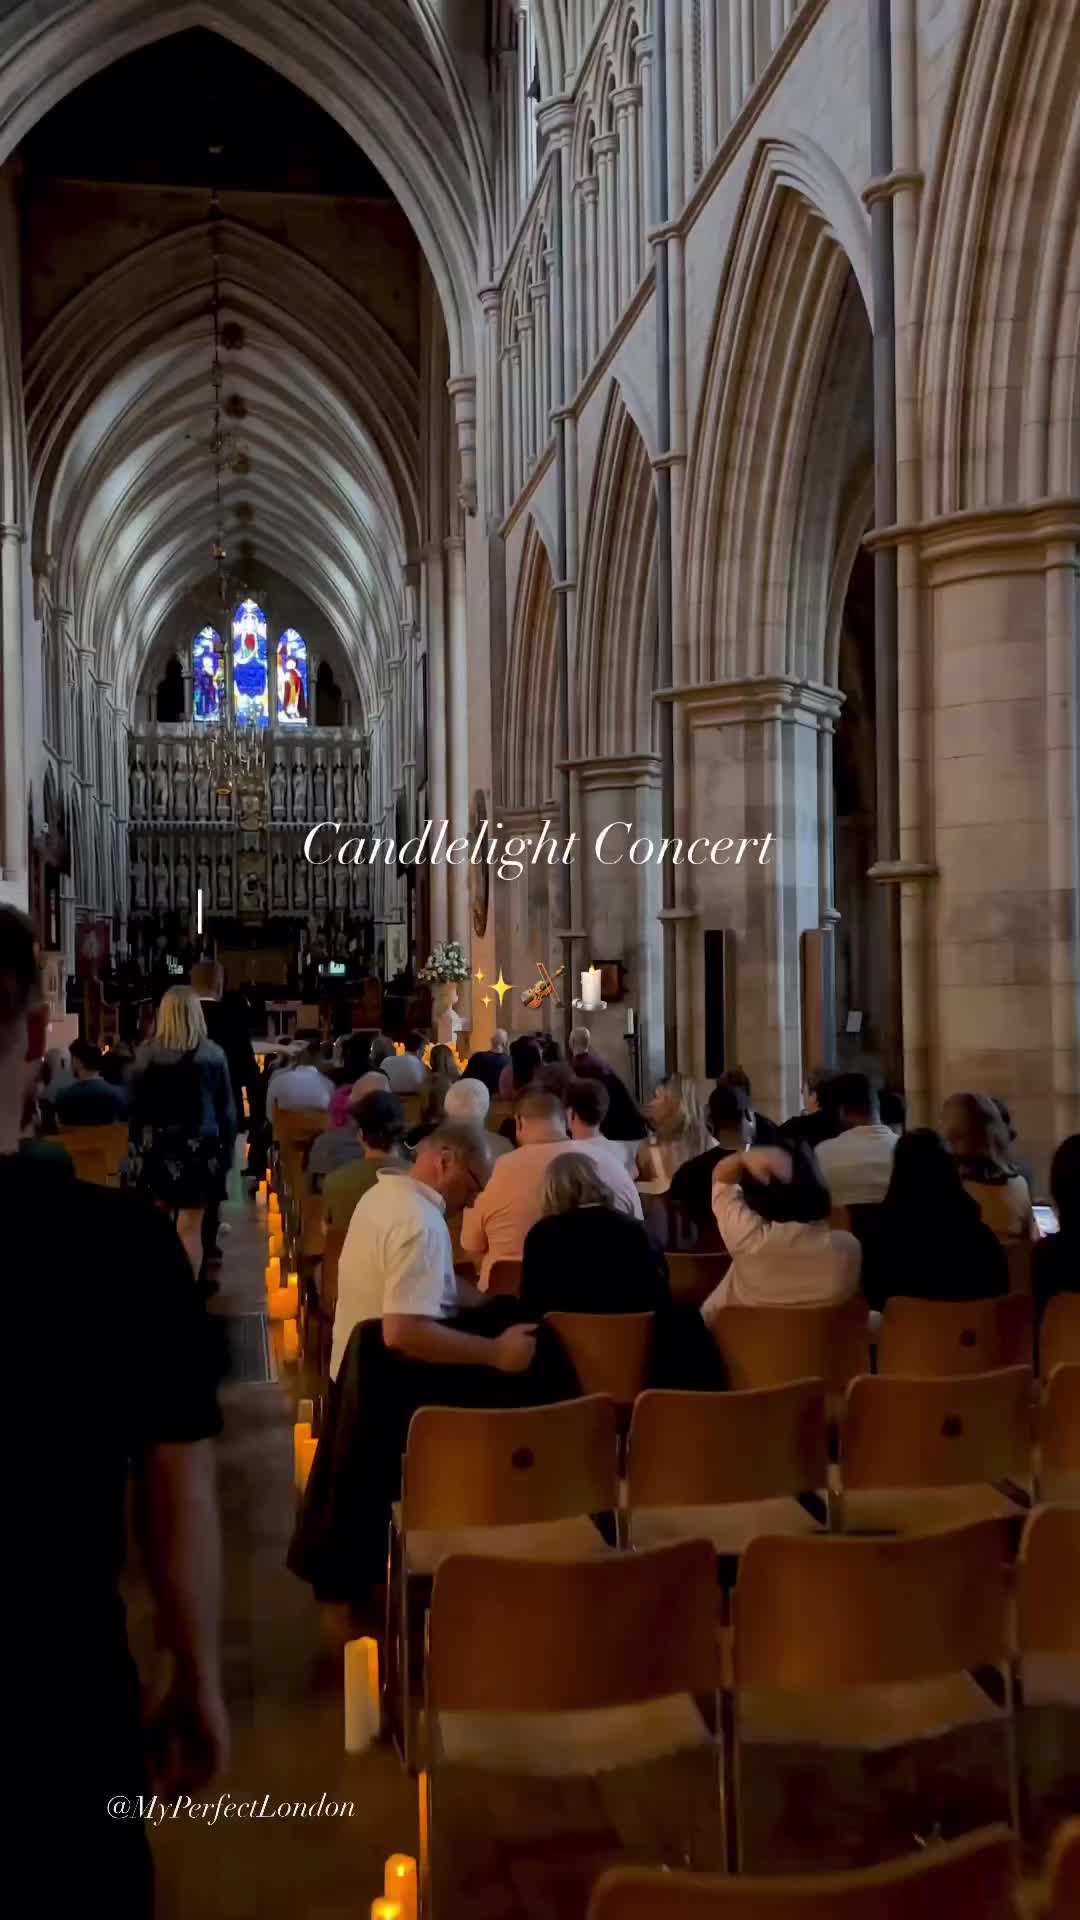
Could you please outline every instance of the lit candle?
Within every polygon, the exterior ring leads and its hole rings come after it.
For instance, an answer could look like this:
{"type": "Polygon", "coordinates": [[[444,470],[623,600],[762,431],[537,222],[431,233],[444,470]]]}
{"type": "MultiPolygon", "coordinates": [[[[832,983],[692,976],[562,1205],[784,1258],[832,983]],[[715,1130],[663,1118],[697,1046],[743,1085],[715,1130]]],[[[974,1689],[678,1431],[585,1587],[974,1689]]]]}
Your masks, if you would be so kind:
{"type": "Polygon", "coordinates": [[[271,1231],[268,1240],[268,1257],[280,1259],[283,1253],[283,1237],[280,1231],[271,1231]]]}
{"type": "Polygon", "coordinates": [[[268,1292],[267,1301],[267,1311],[270,1321],[287,1321],[298,1316],[299,1309],[298,1290],[293,1287],[283,1287],[279,1286],[268,1292]]]}
{"type": "Polygon", "coordinates": [[[314,1461],[318,1445],[318,1438],[309,1438],[302,1441],[300,1449],[299,1480],[298,1490],[302,1495],[305,1491],[308,1480],[314,1461]]]}
{"type": "Polygon", "coordinates": [[[380,1709],[377,1642],[370,1636],[346,1642],[344,1650],[345,1751],[352,1754],[365,1752],[378,1736],[380,1729],[380,1709]]]}
{"type": "Polygon", "coordinates": [[[417,1920],[418,1908],[418,1881],[416,1860],[404,1854],[393,1854],[386,1860],[384,1878],[384,1893],[388,1901],[398,1902],[403,1920],[417,1920]]]}
{"type": "Polygon", "coordinates": [[[284,1321],[282,1330],[283,1336],[283,1359],[287,1364],[295,1363],[299,1357],[298,1323],[295,1317],[290,1317],[284,1321]]]}
{"type": "Polygon", "coordinates": [[[370,1911],[371,1920],[405,1920],[402,1905],[396,1900],[384,1897],[379,1897],[372,1903],[370,1911]]]}
{"type": "Polygon", "coordinates": [[[593,965],[580,974],[582,1009],[588,1011],[600,1010],[601,998],[600,992],[601,980],[600,970],[593,965]]]}
{"type": "Polygon", "coordinates": [[[277,1223],[277,1230],[280,1231],[281,1209],[280,1199],[276,1192],[271,1191],[268,1196],[268,1209],[271,1221],[277,1223]]]}
{"type": "Polygon", "coordinates": [[[314,1403],[312,1399],[306,1397],[300,1399],[297,1404],[297,1421],[302,1424],[307,1423],[310,1429],[314,1421],[314,1403]]]}
{"type": "Polygon", "coordinates": [[[627,1006],[625,1020],[625,1035],[628,1037],[633,1037],[635,1032],[635,1014],[632,1006],[627,1006]]]}
{"type": "Polygon", "coordinates": [[[281,1263],[279,1255],[273,1255],[268,1261],[265,1272],[266,1285],[268,1292],[278,1289],[281,1285],[281,1263]]]}
{"type": "Polygon", "coordinates": [[[311,1442],[311,1419],[297,1421],[294,1425],[294,1481],[297,1492],[302,1492],[305,1484],[305,1476],[303,1471],[304,1445],[311,1442]]]}
{"type": "Polygon", "coordinates": [[[267,1181],[264,1179],[259,1182],[256,1194],[256,1203],[258,1208],[265,1209],[268,1203],[267,1198],[267,1181]]]}

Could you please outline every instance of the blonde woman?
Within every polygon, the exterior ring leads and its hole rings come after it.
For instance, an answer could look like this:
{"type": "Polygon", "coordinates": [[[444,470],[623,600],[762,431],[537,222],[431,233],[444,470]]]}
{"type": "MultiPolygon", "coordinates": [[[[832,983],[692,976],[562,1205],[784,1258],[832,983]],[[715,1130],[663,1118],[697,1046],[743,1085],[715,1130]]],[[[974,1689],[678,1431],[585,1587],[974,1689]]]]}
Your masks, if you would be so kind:
{"type": "Polygon", "coordinates": [[[708,1129],[696,1083],[688,1076],[673,1072],[660,1082],[644,1113],[650,1125],[650,1137],[637,1151],[637,1179],[640,1193],[665,1194],[677,1169],[689,1160],[714,1149],[717,1144],[708,1129]]]}
{"type": "MultiPolygon", "coordinates": [[[[640,1222],[608,1182],[600,1158],[570,1148],[548,1162],[541,1199],[541,1216],[524,1236],[521,1302],[531,1320],[551,1311],[614,1312],[652,1312],[670,1304],[666,1262],[640,1222]]],[[[611,1171],[624,1178],[621,1166],[612,1158],[611,1171]]]]}
{"type": "Polygon", "coordinates": [[[158,1009],[154,1035],[137,1052],[132,1075],[130,1129],[136,1185],[175,1219],[179,1236],[197,1277],[202,1265],[203,1215],[221,1199],[231,1161],[236,1130],[236,1115],[226,1058],[222,1049],[208,1039],[201,1002],[191,987],[176,987],[165,992],[158,1009]]]}

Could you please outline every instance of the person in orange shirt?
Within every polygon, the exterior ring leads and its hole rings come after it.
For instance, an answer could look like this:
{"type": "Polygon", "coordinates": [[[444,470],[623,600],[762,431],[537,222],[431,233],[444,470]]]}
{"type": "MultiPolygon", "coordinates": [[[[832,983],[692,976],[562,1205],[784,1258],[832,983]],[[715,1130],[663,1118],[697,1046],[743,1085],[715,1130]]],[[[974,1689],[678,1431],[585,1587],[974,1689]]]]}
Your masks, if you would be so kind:
{"type": "Polygon", "coordinates": [[[573,1149],[568,1139],[565,1110],[558,1096],[539,1086],[522,1091],[515,1105],[516,1149],[499,1159],[484,1189],[462,1215],[461,1250],[479,1261],[479,1289],[486,1290],[490,1269],[498,1259],[521,1259],[526,1234],[541,1215],[544,1186],[549,1163],[558,1155],[573,1149]]]}

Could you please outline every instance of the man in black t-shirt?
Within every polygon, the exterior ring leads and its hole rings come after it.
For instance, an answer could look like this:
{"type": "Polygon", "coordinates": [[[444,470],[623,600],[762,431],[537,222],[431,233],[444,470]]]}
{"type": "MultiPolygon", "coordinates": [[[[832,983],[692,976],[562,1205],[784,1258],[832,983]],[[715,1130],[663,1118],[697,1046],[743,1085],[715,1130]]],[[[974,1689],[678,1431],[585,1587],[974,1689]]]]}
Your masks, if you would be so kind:
{"type": "Polygon", "coordinates": [[[0,1208],[7,1274],[18,1281],[40,1344],[34,1369],[34,1417],[22,1471],[13,1477],[10,1531],[27,1606],[26,1640],[36,1630],[47,1640],[47,1657],[29,1663],[33,1702],[24,1730],[43,1758],[25,1768],[28,1781],[64,1780],[64,1803],[50,1847],[35,1860],[43,1910],[62,1907],[61,1881],[94,1890],[118,1920],[146,1920],[153,1910],[152,1875],[139,1806],[140,1795],[197,1793],[227,1761],[228,1733],[219,1669],[220,1547],[210,1438],[218,1426],[207,1321],[174,1227],[137,1197],[71,1181],[70,1172],[17,1154],[24,1091],[44,1051],[45,1029],[31,929],[21,914],[0,906],[0,1208]],[[140,1555],[156,1606],[156,1643],[171,1659],[171,1678],[145,1732],[119,1588],[125,1545],[125,1505],[129,1475],[140,1555]]]}

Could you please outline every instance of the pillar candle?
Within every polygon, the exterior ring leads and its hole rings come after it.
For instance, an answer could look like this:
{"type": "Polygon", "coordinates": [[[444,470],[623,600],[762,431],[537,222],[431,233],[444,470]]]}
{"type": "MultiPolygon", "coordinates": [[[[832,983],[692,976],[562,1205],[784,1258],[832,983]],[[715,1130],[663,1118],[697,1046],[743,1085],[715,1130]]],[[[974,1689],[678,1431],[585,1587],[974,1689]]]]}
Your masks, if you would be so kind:
{"type": "Polygon", "coordinates": [[[295,1317],[289,1317],[283,1323],[283,1358],[285,1362],[291,1364],[296,1362],[299,1357],[299,1346],[298,1323],[295,1317]]]}
{"type": "Polygon", "coordinates": [[[582,1008],[587,1011],[600,1009],[601,1002],[600,990],[601,982],[600,969],[592,966],[580,974],[582,1008]]]}
{"type": "Polygon", "coordinates": [[[311,1428],[314,1423],[314,1401],[307,1396],[298,1400],[296,1412],[296,1418],[299,1423],[307,1423],[311,1428]]]}
{"type": "Polygon", "coordinates": [[[633,1007],[628,1006],[626,1010],[625,1023],[625,1032],[626,1036],[631,1037],[635,1034],[635,1015],[633,1007]]]}
{"type": "Polygon", "coordinates": [[[281,1284],[281,1262],[279,1256],[273,1255],[268,1261],[265,1272],[266,1284],[268,1291],[279,1288],[281,1284]]]}
{"type": "Polygon", "coordinates": [[[344,1649],[345,1750],[352,1755],[366,1751],[378,1736],[380,1728],[380,1709],[377,1642],[369,1636],[347,1642],[344,1649]]]}
{"type": "Polygon", "coordinates": [[[258,1208],[265,1209],[268,1203],[267,1196],[267,1187],[265,1179],[259,1182],[256,1194],[256,1203],[258,1208]]]}
{"type": "Polygon", "coordinates": [[[283,1254],[283,1237],[279,1231],[271,1231],[268,1241],[268,1257],[273,1258],[280,1258],[283,1254]]]}
{"type": "Polygon", "coordinates": [[[299,1490],[301,1494],[305,1492],[318,1445],[318,1438],[309,1438],[302,1441],[300,1447],[299,1490]]]}
{"type": "Polygon", "coordinates": [[[403,1920],[418,1920],[418,1892],[417,1863],[412,1857],[402,1854],[393,1854],[386,1861],[384,1875],[384,1892],[386,1899],[399,1904],[403,1920]]]}
{"type": "Polygon", "coordinates": [[[299,1310],[298,1292],[296,1288],[280,1286],[268,1291],[267,1300],[267,1316],[273,1321],[284,1321],[297,1318],[299,1310]]]}
{"type": "Polygon", "coordinates": [[[302,1493],[304,1484],[303,1463],[303,1451],[305,1443],[311,1443],[311,1424],[310,1419],[296,1421],[294,1425],[294,1478],[296,1490],[302,1493]]]}
{"type": "Polygon", "coordinates": [[[384,1897],[379,1897],[372,1903],[370,1911],[371,1920],[405,1920],[404,1912],[400,1903],[396,1900],[384,1897]]]}

